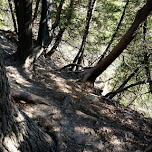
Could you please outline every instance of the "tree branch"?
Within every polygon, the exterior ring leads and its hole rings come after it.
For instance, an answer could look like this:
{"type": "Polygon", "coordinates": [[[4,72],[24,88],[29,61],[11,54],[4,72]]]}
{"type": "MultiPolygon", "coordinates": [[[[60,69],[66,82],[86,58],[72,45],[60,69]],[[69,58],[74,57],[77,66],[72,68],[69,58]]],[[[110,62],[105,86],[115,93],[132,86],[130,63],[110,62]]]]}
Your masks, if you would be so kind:
{"type": "Polygon", "coordinates": [[[152,82],[152,81],[148,81],[144,80],[146,81],[140,81],[134,84],[132,84],[124,88],[111,92],[105,95],[104,97],[108,97],[112,95],[115,95],[121,92],[123,92],[127,90],[132,87],[139,85],[144,84],[151,82],[152,82]]]}

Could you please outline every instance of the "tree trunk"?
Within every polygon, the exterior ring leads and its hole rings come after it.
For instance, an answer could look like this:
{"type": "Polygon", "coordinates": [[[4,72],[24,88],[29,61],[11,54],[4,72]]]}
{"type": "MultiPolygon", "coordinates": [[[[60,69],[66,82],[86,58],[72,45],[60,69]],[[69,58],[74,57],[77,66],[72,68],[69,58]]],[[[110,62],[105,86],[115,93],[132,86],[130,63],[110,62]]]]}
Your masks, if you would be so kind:
{"type": "Polygon", "coordinates": [[[48,21],[49,17],[48,14],[50,15],[52,15],[48,13],[48,8],[49,10],[50,5],[52,5],[51,0],[49,0],[49,2],[46,0],[42,0],[41,18],[40,20],[39,29],[38,35],[37,42],[36,46],[34,46],[32,52],[26,59],[24,66],[25,69],[33,69],[33,65],[34,63],[48,46],[50,42],[49,29],[48,25],[48,21]]]}
{"type": "Polygon", "coordinates": [[[0,151],[7,152],[52,152],[54,151],[52,138],[46,134],[39,129],[29,118],[25,113],[18,111],[18,109],[10,102],[9,91],[9,86],[5,70],[2,59],[2,52],[0,49],[0,151]]]}
{"type": "Polygon", "coordinates": [[[65,0],[61,0],[59,5],[57,9],[56,15],[56,19],[53,25],[52,26],[52,30],[53,30],[59,25],[61,13],[63,5],[63,4],[65,0]]]}
{"type": "Polygon", "coordinates": [[[37,17],[37,13],[40,1],[41,0],[36,0],[36,6],[34,12],[34,14],[32,22],[34,23],[34,21],[37,17]]]}
{"type": "MultiPolygon", "coordinates": [[[[45,56],[46,57],[51,57],[52,55],[56,50],[60,43],[62,39],[62,37],[67,27],[71,23],[71,19],[73,12],[73,10],[74,0],[71,0],[70,5],[68,9],[68,15],[66,16],[67,22],[63,25],[64,27],[63,28],[61,27],[55,39],[55,41],[52,48],[51,47],[51,51],[50,49],[45,56]]],[[[56,23],[55,22],[52,26],[52,28],[54,28],[56,23]]]]}
{"type": "Polygon", "coordinates": [[[16,35],[18,33],[17,28],[16,22],[14,14],[11,0],[8,0],[9,5],[10,9],[13,22],[14,28],[16,35]]]}
{"type": "MultiPolygon", "coordinates": [[[[86,42],[86,41],[89,31],[90,24],[92,19],[92,15],[94,11],[96,4],[97,0],[92,0],[94,1],[90,0],[89,0],[88,7],[87,17],[86,21],[87,19],[86,24],[85,31],[83,37],[81,45],[78,53],[73,61],[73,63],[77,64],[81,64],[83,59],[84,50],[86,42]]],[[[73,69],[75,67],[72,67],[72,71],[73,69]]],[[[78,66],[76,69],[78,70],[78,66]]]]}
{"type": "Polygon", "coordinates": [[[50,51],[47,52],[47,54],[45,54],[45,57],[49,58],[48,57],[50,58],[56,50],[60,43],[64,32],[66,28],[61,28],[58,33],[55,40],[54,44],[50,51]]]}
{"type": "Polygon", "coordinates": [[[152,10],[152,1],[150,0],[148,0],[146,4],[138,11],[134,21],[132,25],[126,33],[122,38],[120,41],[114,48],[108,56],[104,58],[101,62],[97,64],[94,68],[90,69],[89,73],[85,74],[85,77],[83,79],[84,82],[90,82],[88,83],[93,84],[95,80],[102,72],[106,70],[109,65],[119,56],[131,41],[132,41],[136,34],[137,29],[139,28],[141,23],[145,20],[152,10]]]}
{"type": "MultiPolygon", "coordinates": [[[[132,87],[139,85],[144,84],[151,82],[152,84],[152,81],[143,80],[145,81],[140,81],[130,85],[124,88],[111,92],[110,94],[117,94],[125,91],[132,87]]],[[[109,96],[108,93],[105,97],[109,96]]]]}
{"type": "Polygon", "coordinates": [[[17,22],[17,27],[19,33],[19,24],[18,26],[19,22],[19,0],[14,0],[15,10],[17,22]]]}
{"type": "Polygon", "coordinates": [[[150,65],[149,57],[147,53],[145,51],[144,58],[145,64],[145,68],[147,79],[147,80],[149,83],[149,90],[151,94],[152,92],[152,82],[151,78],[150,65]]]}
{"type": "Polygon", "coordinates": [[[49,43],[49,32],[47,22],[47,11],[48,9],[47,2],[46,0],[42,0],[42,5],[41,18],[40,22],[38,35],[37,42],[39,46],[47,47],[49,43]]]}
{"type": "Polygon", "coordinates": [[[147,52],[148,52],[146,41],[147,27],[147,20],[146,20],[143,27],[143,34],[144,38],[143,36],[144,42],[143,50],[144,49],[143,51],[145,51],[144,54],[144,60],[145,68],[147,79],[149,82],[149,90],[151,94],[152,92],[152,85],[151,78],[150,65],[149,56],[147,52]]]}
{"type": "Polygon", "coordinates": [[[26,59],[32,52],[32,0],[23,0],[25,1],[19,0],[14,0],[15,4],[17,18],[18,26],[18,32],[19,30],[18,36],[19,40],[17,52],[12,56],[14,56],[16,60],[20,62],[20,64],[24,64],[26,59]]]}

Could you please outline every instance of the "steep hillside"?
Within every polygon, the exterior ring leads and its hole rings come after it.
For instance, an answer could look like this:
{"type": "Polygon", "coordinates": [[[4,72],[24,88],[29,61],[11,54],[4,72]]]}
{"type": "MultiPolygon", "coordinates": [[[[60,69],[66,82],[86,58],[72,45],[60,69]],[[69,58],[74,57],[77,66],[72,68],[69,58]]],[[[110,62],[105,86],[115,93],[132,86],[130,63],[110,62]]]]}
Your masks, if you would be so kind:
{"type": "MultiPolygon", "coordinates": [[[[62,71],[58,70],[51,60],[47,60],[43,57],[40,57],[35,64],[35,70],[28,73],[24,72],[20,67],[14,65],[7,60],[6,63],[7,74],[10,82],[12,96],[17,107],[24,112],[42,129],[48,132],[55,138],[57,146],[59,147],[61,152],[133,152],[152,152],[152,118],[146,118],[141,114],[114,101],[105,99],[101,96],[94,94],[91,89],[83,88],[81,83],[78,82],[77,75],[67,71],[62,71]]],[[[2,35],[0,37],[0,47],[4,49],[5,54],[10,54],[17,48],[2,35]]]]}

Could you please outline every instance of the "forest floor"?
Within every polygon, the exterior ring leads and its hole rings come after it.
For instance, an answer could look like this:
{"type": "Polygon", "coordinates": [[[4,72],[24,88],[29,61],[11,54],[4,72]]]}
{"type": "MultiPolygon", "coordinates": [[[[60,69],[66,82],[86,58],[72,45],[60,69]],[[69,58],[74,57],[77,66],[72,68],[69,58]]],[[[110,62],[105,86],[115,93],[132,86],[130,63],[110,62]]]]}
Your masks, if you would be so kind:
{"type": "MultiPolygon", "coordinates": [[[[18,108],[24,112],[43,130],[55,133],[60,147],[60,152],[152,152],[152,118],[146,118],[138,112],[128,107],[122,105],[115,101],[109,100],[95,94],[88,89],[84,89],[78,81],[77,76],[71,72],[58,70],[57,68],[51,60],[47,60],[43,57],[40,57],[35,64],[35,71],[30,73],[23,72],[22,69],[6,62],[6,68],[11,90],[16,92],[21,91],[33,94],[45,100],[48,103],[37,104],[39,103],[28,103],[21,100],[15,103],[18,108]]],[[[12,53],[16,48],[14,44],[8,41],[2,34],[0,37],[0,47],[4,49],[5,53],[12,53]]]]}

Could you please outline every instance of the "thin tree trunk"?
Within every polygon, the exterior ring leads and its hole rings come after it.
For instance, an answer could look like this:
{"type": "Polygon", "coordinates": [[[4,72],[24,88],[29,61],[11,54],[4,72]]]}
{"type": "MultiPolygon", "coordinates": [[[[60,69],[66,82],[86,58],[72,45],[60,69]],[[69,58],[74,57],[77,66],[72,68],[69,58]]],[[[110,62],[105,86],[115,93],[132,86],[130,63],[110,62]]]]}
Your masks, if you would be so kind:
{"type": "Polygon", "coordinates": [[[143,34],[144,38],[143,36],[144,42],[143,50],[144,49],[143,51],[145,51],[144,54],[144,60],[145,68],[147,79],[149,82],[149,90],[152,94],[152,85],[151,78],[150,65],[149,56],[147,52],[148,51],[147,48],[146,40],[147,30],[147,19],[144,23],[143,28],[143,34]]]}
{"type": "Polygon", "coordinates": [[[152,1],[150,0],[148,0],[146,4],[138,11],[134,21],[132,25],[126,33],[119,42],[114,48],[109,55],[104,58],[101,62],[97,64],[94,68],[90,69],[89,73],[85,74],[85,76],[83,80],[85,83],[86,81],[89,82],[91,84],[93,84],[95,80],[102,72],[106,70],[109,65],[120,55],[127,46],[132,41],[136,34],[136,32],[140,26],[140,25],[147,17],[151,12],[152,10],[152,1]]]}
{"type": "Polygon", "coordinates": [[[67,20],[67,22],[65,23],[63,28],[60,28],[60,29],[57,35],[53,46],[50,51],[49,50],[45,56],[46,57],[51,57],[52,55],[56,50],[60,43],[65,30],[66,30],[67,26],[69,26],[71,22],[71,18],[73,13],[74,0],[71,0],[70,5],[68,10],[68,14],[66,18],[67,20]]]}
{"type": "Polygon", "coordinates": [[[127,0],[126,4],[123,11],[122,15],[118,24],[114,34],[113,34],[111,39],[108,45],[103,53],[100,57],[100,61],[99,59],[98,63],[102,61],[103,57],[104,58],[108,51],[110,47],[113,42],[116,35],[117,34],[121,24],[124,18],[127,7],[129,3],[129,0],[127,0]]]}
{"type": "Polygon", "coordinates": [[[149,58],[149,57],[147,53],[146,52],[144,56],[145,64],[146,64],[145,67],[146,74],[147,78],[147,80],[149,83],[149,90],[152,94],[152,82],[151,78],[150,65],[149,61],[150,63],[149,58]]]}
{"type": "Polygon", "coordinates": [[[39,6],[40,0],[36,0],[36,6],[34,12],[33,22],[34,24],[34,20],[35,20],[37,16],[38,6],[39,6]]]}
{"type": "Polygon", "coordinates": [[[14,0],[15,9],[17,22],[17,27],[19,33],[19,0],[14,0]]]}
{"type": "Polygon", "coordinates": [[[57,36],[56,37],[55,42],[53,46],[50,51],[47,52],[47,54],[45,54],[45,57],[51,57],[56,50],[60,43],[64,32],[66,28],[61,28],[63,29],[60,29],[57,36]]]}
{"type": "Polygon", "coordinates": [[[17,27],[15,18],[12,6],[12,4],[11,0],[8,0],[9,5],[12,17],[14,28],[16,35],[18,32],[17,31],[17,27]]]}
{"type": "Polygon", "coordinates": [[[57,9],[56,15],[56,19],[53,25],[52,26],[52,30],[53,30],[58,26],[60,22],[60,18],[62,10],[63,4],[65,0],[61,0],[59,5],[57,9]]]}
{"type": "MultiPolygon", "coordinates": [[[[62,12],[62,8],[65,0],[60,0],[60,3],[57,9],[56,14],[56,18],[54,23],[52,24],[51,22],[51,28],[49,28],[50,33],[49,31],[50,35],[50,40],[48,45],[50,45],[53,40],[54,40],[55,34],[54,35],[55,30],[59,25],[60,21],[60,17],[62,12]]],[[[50,10],[49,13],[50,15],[50,10]]],[[[51,2],[52,4],[52,1],[51,2]]]]}
{"type": "MultiPolygon", "coordinates": [[[[89,0],[88,7],[87,17],[86,21],[86,25],[82,41],[80,48],[78,53],[73,61],[73,63],[80,64],[81,64],[83,58],[84,50],[86,42],[87,37],[89,32],[90,22],[91,24],[92,17],[96,4],[97,0],[92,0],[94,1],[90,0],[89,0]]],[[[73,70],[74,67],[73,66],[71,70],[73,70]]],[[[78,69],[78,68],[79,67],[75,68],[78,69]]]]}
{"type": "Polygon", "coordinates": [[[39,30],[38,34],[37,43],[35,47],[33,48],[32,52],[27,58],[25,62],[24,67],[26,69],[33,69],[33,65],[34,63],[37,59],[43,52],[48,45],[50,40],[49,35],[49,31],[47,21],[48,21],[47,17],[48,7],[47,0],[42,0],[41,18],[40,21],[39,30]]]}
{"type": "Polygon", "coordinates": [[[47,22],[47,11],[48,7],[47,4],[47,0],[42,0],[42,5],[41,18],[40,22],[38,35],[37,42],[39,46],[47,47],[49,43],[49,32],[47,22]]]}

